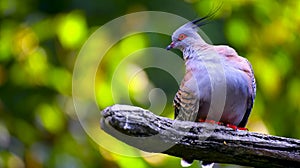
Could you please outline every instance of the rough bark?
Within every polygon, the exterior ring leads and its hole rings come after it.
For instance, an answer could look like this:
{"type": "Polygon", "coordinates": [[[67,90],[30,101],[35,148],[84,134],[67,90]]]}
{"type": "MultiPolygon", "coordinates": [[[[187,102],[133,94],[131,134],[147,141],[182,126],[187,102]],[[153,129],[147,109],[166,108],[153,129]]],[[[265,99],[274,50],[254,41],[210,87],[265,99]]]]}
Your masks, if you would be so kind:
{"type": "Polygon", "coordinates": [[[188,159],[200,160],[218,163],[225,163],[234,164],[257,167],[300,167],[300,140],[245,131],[239,130],[234,130],[230,128],[218,125],[206,123],[199,123],[184,121],[173,120],[156,115],[151,112],[138,107],[123,105],[115,105],[104,109],[101,113],[102,116],[100,122],[101,128],[109,134],[122,141],[143,151],[161,153],[188,159]]]}

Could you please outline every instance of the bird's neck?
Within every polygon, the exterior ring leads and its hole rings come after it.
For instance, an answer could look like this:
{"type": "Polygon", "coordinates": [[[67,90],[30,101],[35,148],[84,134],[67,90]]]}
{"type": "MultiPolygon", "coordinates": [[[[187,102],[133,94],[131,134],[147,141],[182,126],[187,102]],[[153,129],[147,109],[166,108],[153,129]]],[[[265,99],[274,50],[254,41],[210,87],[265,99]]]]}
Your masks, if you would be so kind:
{"type": "Polygon", "coordinates": [[[190,60],[194,60],[201,59],[205,54],[211,47],[209,44],[205,43],[200,43],[202,44],[198,43],[200,44],[190,45],[189,46],[182,49],[183,55],[184,60],[186,61],[190,60]]]}

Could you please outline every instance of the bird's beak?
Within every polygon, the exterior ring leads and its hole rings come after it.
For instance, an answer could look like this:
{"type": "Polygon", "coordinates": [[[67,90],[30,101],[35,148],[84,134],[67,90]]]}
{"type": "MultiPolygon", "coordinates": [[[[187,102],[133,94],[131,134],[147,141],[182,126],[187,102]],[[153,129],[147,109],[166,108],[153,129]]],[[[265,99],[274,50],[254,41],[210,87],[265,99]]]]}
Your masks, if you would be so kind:
{"type": "Polygon", "coordinates": [[[173,48],[174,46],[174,42],[170,42],[172,43],[166,47],[166,50],[169,50],[173,48]]]}

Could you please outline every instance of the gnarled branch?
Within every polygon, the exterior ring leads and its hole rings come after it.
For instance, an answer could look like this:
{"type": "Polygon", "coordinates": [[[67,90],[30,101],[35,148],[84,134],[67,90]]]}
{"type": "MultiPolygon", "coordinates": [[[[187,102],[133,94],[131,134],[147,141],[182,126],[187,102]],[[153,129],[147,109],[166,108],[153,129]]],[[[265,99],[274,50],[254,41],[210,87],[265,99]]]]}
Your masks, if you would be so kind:
{"type": "Polygon", "coordinates": [[[206,123],[201,123],[173,120],[155,115],[151,112],[138,107],[123,105],[115,105],[102,110],[102,117],[100,122],[101,128],[109,134],[122,141],[141,150],[149,152],[164,153],[169,155],[191,159],[200,160],[218,163],[226,163],[258,167],[300,167],[300,140],[269,135],[239,130],[235,130],[222,126],[206,123]]]}

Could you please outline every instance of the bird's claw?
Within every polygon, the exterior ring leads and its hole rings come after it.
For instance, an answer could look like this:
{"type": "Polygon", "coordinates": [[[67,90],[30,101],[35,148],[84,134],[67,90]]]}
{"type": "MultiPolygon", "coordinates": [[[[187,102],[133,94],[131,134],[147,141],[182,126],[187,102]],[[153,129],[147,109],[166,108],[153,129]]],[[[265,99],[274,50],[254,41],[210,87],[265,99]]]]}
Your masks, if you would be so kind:
{"type": "Polygon", "coordinates": [[[244,127],[239,127],[235,125],[230,124],[226,124],[226,127],[229,127],[235,130],[239,130],[248,131],[248,129],[244,127]]]}
{"type": "Polygon", "coordinates": [[[222,122],[218,121],[210,120],[200,119],[197,121],[202,122],[213,124],[215,124],[228,127],[233,129],[234,130],[239,130],[248,131],[248,129],[244,127],[239,127],[235,125],[231,124],[226,124],[222,122]]]}

